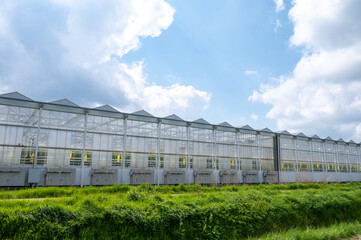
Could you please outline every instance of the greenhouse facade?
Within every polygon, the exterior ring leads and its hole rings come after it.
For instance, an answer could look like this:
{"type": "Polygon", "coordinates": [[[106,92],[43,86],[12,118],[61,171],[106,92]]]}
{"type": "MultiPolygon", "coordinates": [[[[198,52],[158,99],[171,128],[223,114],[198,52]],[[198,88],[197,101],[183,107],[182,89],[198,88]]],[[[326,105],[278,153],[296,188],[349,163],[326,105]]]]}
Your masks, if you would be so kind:
{"type": "Polygon", "coordinates": [[[203,119],[192,121],[185,121],[174,114],[163,118],[155,117],[143,110],[132,113],[122,113],[107,105],[94,108],[83,108],[66,99],[46,103],[35,101],[19,93],[15,92],[0,95],[0,186],[20,186],[43,185],[48,186],[83,185],[139,184],[147,182],[153,184],[177,184],[181,183],[220,184],[309,182],[344,182],[361,180],[360,145],[352,141],[346,142],[341,139],[336,141],[330,138],[322,139],[317,136],[308,137],[301,133],[294,136],[287,131],[276,133],[268,129],[256,130],[247,125],[242,127],[234,127],[226,122],[217,125],[209,123],[203,119]]]}

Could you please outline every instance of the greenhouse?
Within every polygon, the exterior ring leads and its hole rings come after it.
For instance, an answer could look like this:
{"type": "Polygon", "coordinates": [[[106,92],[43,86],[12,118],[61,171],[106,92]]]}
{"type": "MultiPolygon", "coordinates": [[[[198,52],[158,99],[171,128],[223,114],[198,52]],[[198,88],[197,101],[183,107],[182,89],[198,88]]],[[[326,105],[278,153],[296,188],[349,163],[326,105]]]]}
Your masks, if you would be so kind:
{"type": "Polygon", "coordinates": [[[159,118],[143,110],[132,113],[122,113],[107,105],[94,108],[83,108],[66,99],[49,102],[41,102],[35,101],[17,92],[0,95],[0,186],[63,185],[87,185],[140,184],[146,182],[153,184],[177,184],[181,183],[220,184],[299,182],[329,182],[360,181],[360,145],[352,141],[346,142],[341,139],[336,141],[330,138],[322,139],[317,136],[308,137],[301,133],[294,136],[286,131],[277,133],[267,129],[256,130],[247,125],[242,127],[234,127],[226,122],[219,124],[211,124],[204,120],[186,121],[175,115],[159,118]]]}

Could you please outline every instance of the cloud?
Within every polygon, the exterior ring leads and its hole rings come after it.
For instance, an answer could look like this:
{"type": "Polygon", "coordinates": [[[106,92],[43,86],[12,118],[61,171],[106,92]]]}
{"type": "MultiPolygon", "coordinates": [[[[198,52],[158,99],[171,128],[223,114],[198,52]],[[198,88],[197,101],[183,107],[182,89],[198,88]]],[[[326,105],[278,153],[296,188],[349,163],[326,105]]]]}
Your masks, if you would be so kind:
{"type": "Polygon", "coordinates": [[[255,121],[258,120],[258,115],[255,114],[251,114],[250,118],[255,121]]]}
{"type": "Polygon", "coordinates": [[[276,24],[273,30],[275,32],[280,28],[282,27],[282,24],[280,20],[278,18],[276,21],[276,24]]]}
{"type": "Polygon", "coordinates": [[[259,73],[257,71],[251,70],[247,70],[243,73],[246,75],[256,75],[259,73]]]}
{"type": "Polygon", "coordinates": [[[283,0],[274,0],[274,2],[276,6],[276,11],[277,13],[283,10],[284,10],[285,7],[284,2],[283,0]]]}
{"type": "Polygon", "coordinates": [[[37,100],[53,100],[66,97],[81,105],[92,106],[100,103],[112,105],[121,110],[130,112],[141,109],[145,109],[153,114],[162,116],[173,113],[182,114],[183,117],[196,117],[208,106],[211,95],[204,91],[198,90],[193,87],[176,84],[169,86],[162,86],[148,81],[143,67],[145,63],[141,61],[127,63],[121,58],[126,54],[141,47],[141,39],[148,37],[154,38],[158,36],[171,25],[175,11],[169,4],[162,0],[112,0],[104,2],[94,0],[86,1],[55,0],[49,1],[34,0],[30,2],[25,0],[0,1],[0,92],[18,91],[37,100]]]}
{"type": "Polygon", "coordinates": [[[268,118],[277,120],[278,130],[287,129],[293,131],[303,131],[309,134],[332,135],[336,138],[341,137],[349,139],[361,140],[361,127],[360,123],[361,115],[361,62],[361,15],[357,13],[361,6],[361,2],[356,0],[339,1],[335,0],[314,1],[296,0],[289,14],[289,18],[294,24],[294,33],[290,40],[291,46],[302,47],[304,54],[289,77],[280,77],[277,85],[262,85],[259,91],[254,91],[253,95],[249,97],[249,101],[259,101],[271,105],[271,109],[267,114],[268,118]]]}

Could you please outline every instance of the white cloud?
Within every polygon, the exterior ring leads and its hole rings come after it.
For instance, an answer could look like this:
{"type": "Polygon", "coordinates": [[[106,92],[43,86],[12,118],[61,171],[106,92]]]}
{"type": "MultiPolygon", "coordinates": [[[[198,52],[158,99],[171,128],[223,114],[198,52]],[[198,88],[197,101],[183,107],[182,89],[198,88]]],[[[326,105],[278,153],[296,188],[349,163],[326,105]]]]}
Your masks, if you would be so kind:
{"type": "Polygon", "coordinates": [[[255,121],[258,120],[258,115],[255,114],[251,114],[250,118],[255,121]]]}
{"type": "Polygon", "coordinates": [[[276,6],[276,12],[280,12],[280,11],[284,10],[285,7],[284,2],[283,0],[274,0],[274,2],[276,6]]]}
{"type": "Polygon", "coordinates": [[[280,29],[282,26],[282,24],[280,20],[278,18],[276,21],[276,25],[274,29],[273,29],[275,33],[277,31],[279,27],[280,29]]]}
{"type": "Polygon", "coordinates": [[[174,9],[163,0],[112,0],[104,2],[95,0],[85,1],[58,0],[48,1],[35,0],[31,2],[24,0],[0,1],[0,92],[19,91],[37,100],[60,98],[66,97],[82,105],[89,106],[98,103],[108,103],[121,110],[134,111],[143,108],[153,114],[162,116],[173,113],[181,114],[190,118],[199,116],[200,112],[208,106],[210,99],[210,93],[198,90],[193,87],[176,84],[169,86],[162,86],[149,82],[143,68],[144,62],[125,63],[121,58],[129,52],[137,50],[141,45],[142,38],[159,36],[173,21],[174,9]]]}
{"type": "Polygon", "coordinates": [[[267,118],[276,119],[279,130],[286,129],[293,131],[303,131],[309,134],[317,133],[324,136],[331,135],[348,139],[361,140],[360,122],[361,116],[361,18],[359,11],[361,7],[361,1],[353,0],[342,1],[332,0],[315,1],[311,0],[296,0],[288,15],[294,24],[294,34],[290,40],[293,46],[303,47],[304,55],[298,63],[290,76],[280,78],[277,85],[261,86],[260,91],[255,91],[249,100],[263,102],[272,106],[271,110],[267,114],[267,118]]]}
{"type": "Polygon", "coordinates": [[[247,70],[243,73],[246,75],[256,75],[259,73],[257,71],[251,70],[247,70]]]}

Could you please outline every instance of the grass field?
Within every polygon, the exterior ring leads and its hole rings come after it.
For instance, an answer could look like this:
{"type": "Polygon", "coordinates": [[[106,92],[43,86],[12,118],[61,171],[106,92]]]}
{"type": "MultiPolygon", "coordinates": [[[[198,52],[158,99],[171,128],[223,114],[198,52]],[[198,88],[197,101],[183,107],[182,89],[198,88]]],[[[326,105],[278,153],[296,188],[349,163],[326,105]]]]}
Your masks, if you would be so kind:
{"type": "Polygon", "coordinates": [[[0,190],[0,239],[91,239],[247,239],[335,239],[352,237],[361,234],[361,183],[349,183],[347,184],[305,184],[202,187],[198,185],[160,186],[153,186],[146,184],[137,187],[117,185],[109,187],[59,188],[54,187],[18,190],[0,190]]]}

